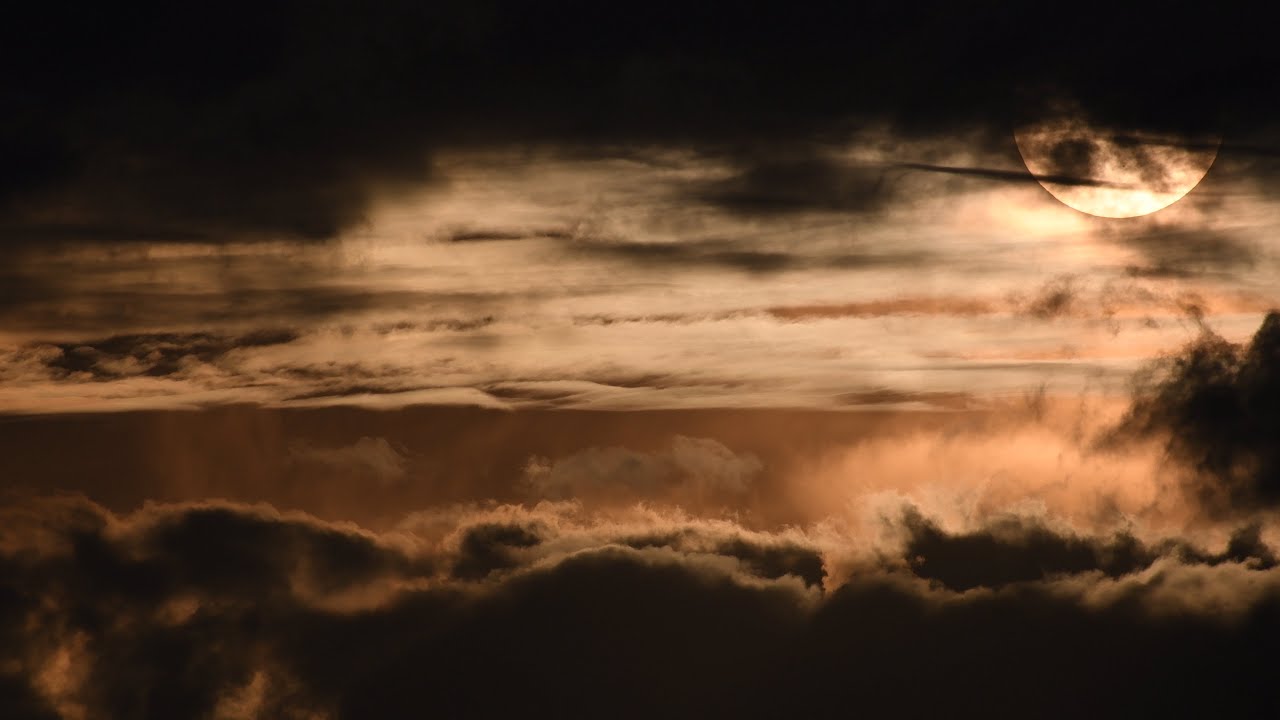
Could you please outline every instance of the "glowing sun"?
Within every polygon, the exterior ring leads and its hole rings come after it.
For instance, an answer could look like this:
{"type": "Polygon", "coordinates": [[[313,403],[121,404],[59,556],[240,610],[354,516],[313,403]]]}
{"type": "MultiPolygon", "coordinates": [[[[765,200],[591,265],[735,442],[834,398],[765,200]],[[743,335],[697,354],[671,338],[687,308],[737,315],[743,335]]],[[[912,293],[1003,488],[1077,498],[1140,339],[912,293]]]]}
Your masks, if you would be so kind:
{"type": "Polygon", "coordinates": [[[1204,177],[1217,157],[1220,138],[1172,138],[1100,128],[1069,116],[1019,128],[1014,135],[1020,153],[1026,166],[1048,192],[1064,204],[1085,213],[1108,218],[1123,218],[1149,214],[1169,206],[1190,192],[1204,177]]]}

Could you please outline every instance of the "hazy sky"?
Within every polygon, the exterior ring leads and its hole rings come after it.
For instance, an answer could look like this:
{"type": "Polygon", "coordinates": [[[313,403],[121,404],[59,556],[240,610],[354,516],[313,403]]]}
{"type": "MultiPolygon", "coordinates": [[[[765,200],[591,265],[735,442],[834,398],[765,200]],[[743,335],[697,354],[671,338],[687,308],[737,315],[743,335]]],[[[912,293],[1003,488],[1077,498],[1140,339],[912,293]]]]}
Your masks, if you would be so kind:
{"type": "Polygon", "coordinates": [[[0,277],[0,718],[755,717],[1277,717],[1274,652],[1280,631],[1280,125],[1273,30],[1252,12],[1184,4],[875,2],[706,4],[392,0],[384,3],[23,3],[0,23],[0,277]]]}
{"type": "MultiPolygon", "coordinates": [[[[810,148],[826,164],[819,173],[804,160],[781,157],[759,180],[721,158],[645,147],[628,157],[580,157],[550,150],[461,153],[432,159],[448,181],[383,201],[358,224],[326,241],[69,242],[22,249],[6,273],[16,290],[4,308],[1,404],[11,412],[93,411],[246,402],[280,405],[347,403],[386,407],[425,403],[612,408],[769,406],[855,407],[891,399],[929,404],[930,393],[964,393],[976,402],[1045,385],[1056,391],[1116,390],[1137,365],[1196,336],[1196,315],[1234,340],[1248,335],[1275,300],[1277,261],[1269,236],[1277,221],[1264,196],[1223,157],[1188,198],[1153,216],[1118,221],[1092,217],[1061,204],[1035,183],[886,167],[890,158],[936,157],[937,152],[907,144],[867,150],[855,145],[810,148]],[[892,190],[874,213],[843,209],[839,174],[873,173],[892,190]],[[773,193],[805,202],[779,209],[751,193],[773,193]],[[802,185],[814,173],[837,175],[832,189],[802,185]]],[[[998,163],[958,146],[947,165],[993,167],[998,163]]]]}

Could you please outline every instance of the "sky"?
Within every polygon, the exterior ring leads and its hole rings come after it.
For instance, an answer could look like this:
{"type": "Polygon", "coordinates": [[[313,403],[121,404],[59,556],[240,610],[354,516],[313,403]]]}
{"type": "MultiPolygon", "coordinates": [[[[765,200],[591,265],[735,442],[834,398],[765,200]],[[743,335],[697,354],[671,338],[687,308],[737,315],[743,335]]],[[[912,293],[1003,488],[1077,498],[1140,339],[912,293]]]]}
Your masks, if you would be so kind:
{"type": "Polygon", "coordinates": [[[1280,632],[1280,202],[1280,118],[1272,90],[1278,57],[1267,28],[1247,10],[1182,4],[866,2],[705,4],[391,0],[363,3],[23,4],[0,29],[0,56],[8,67],[0,118],[0,716],[22,718],[357,718],[412,715],[690,716],[1274,716],[1273,655],[1280,632]]]}

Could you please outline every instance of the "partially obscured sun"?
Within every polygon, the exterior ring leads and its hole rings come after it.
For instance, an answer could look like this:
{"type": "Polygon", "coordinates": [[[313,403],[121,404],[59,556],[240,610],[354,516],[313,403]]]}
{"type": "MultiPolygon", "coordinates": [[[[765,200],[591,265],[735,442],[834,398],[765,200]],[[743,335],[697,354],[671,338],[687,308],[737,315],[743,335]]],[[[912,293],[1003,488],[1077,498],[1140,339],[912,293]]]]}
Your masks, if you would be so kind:
{"type": "Polygon", "coordinates": [[[1102,129],[1075,118],[1060,118],[1017,129],[1015,139],[1026,166],[1046,190],[1063,203],[1079,211],[1102,217],[1121,218],[1145,215],[1169,206],[1192,190],[1206,174],[1216,159],[1220,138],[1172,138],[1102,129]]]}

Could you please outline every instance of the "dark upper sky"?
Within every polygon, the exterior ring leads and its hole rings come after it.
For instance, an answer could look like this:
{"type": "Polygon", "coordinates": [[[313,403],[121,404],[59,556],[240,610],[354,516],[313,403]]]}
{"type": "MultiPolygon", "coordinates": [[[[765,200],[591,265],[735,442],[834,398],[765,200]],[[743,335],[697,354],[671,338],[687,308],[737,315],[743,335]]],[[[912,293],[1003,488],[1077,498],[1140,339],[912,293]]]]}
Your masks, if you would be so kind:
{"type": "Polygon", "coordinates": [[[449,2],[220,3],[201,7],[148,1],[121,7],[73,2],[24,3],[8,12],[0,40],[7,79],[0,107],[0,210],[5,241],[31,241],[73,233],[102,240],[275,235],[329,236],[356,222],[378,194],[434,180],[428,159],[438,149],[527,143],[571,144],[590,153],[645,144],[689,146],[734,155],[886,126],[898,137],[949,139],[978,129],[996,144],[1007,143],[1009,128],[1071,98],[1099,120],[1154,132],[1224,129],[1229,141],[1265,145],[1276,107],[1271,82],[1277,54],[1268,26],[1247,10],[1186,3],[978,3],[922,2],[741,3],[449,2]]]}

